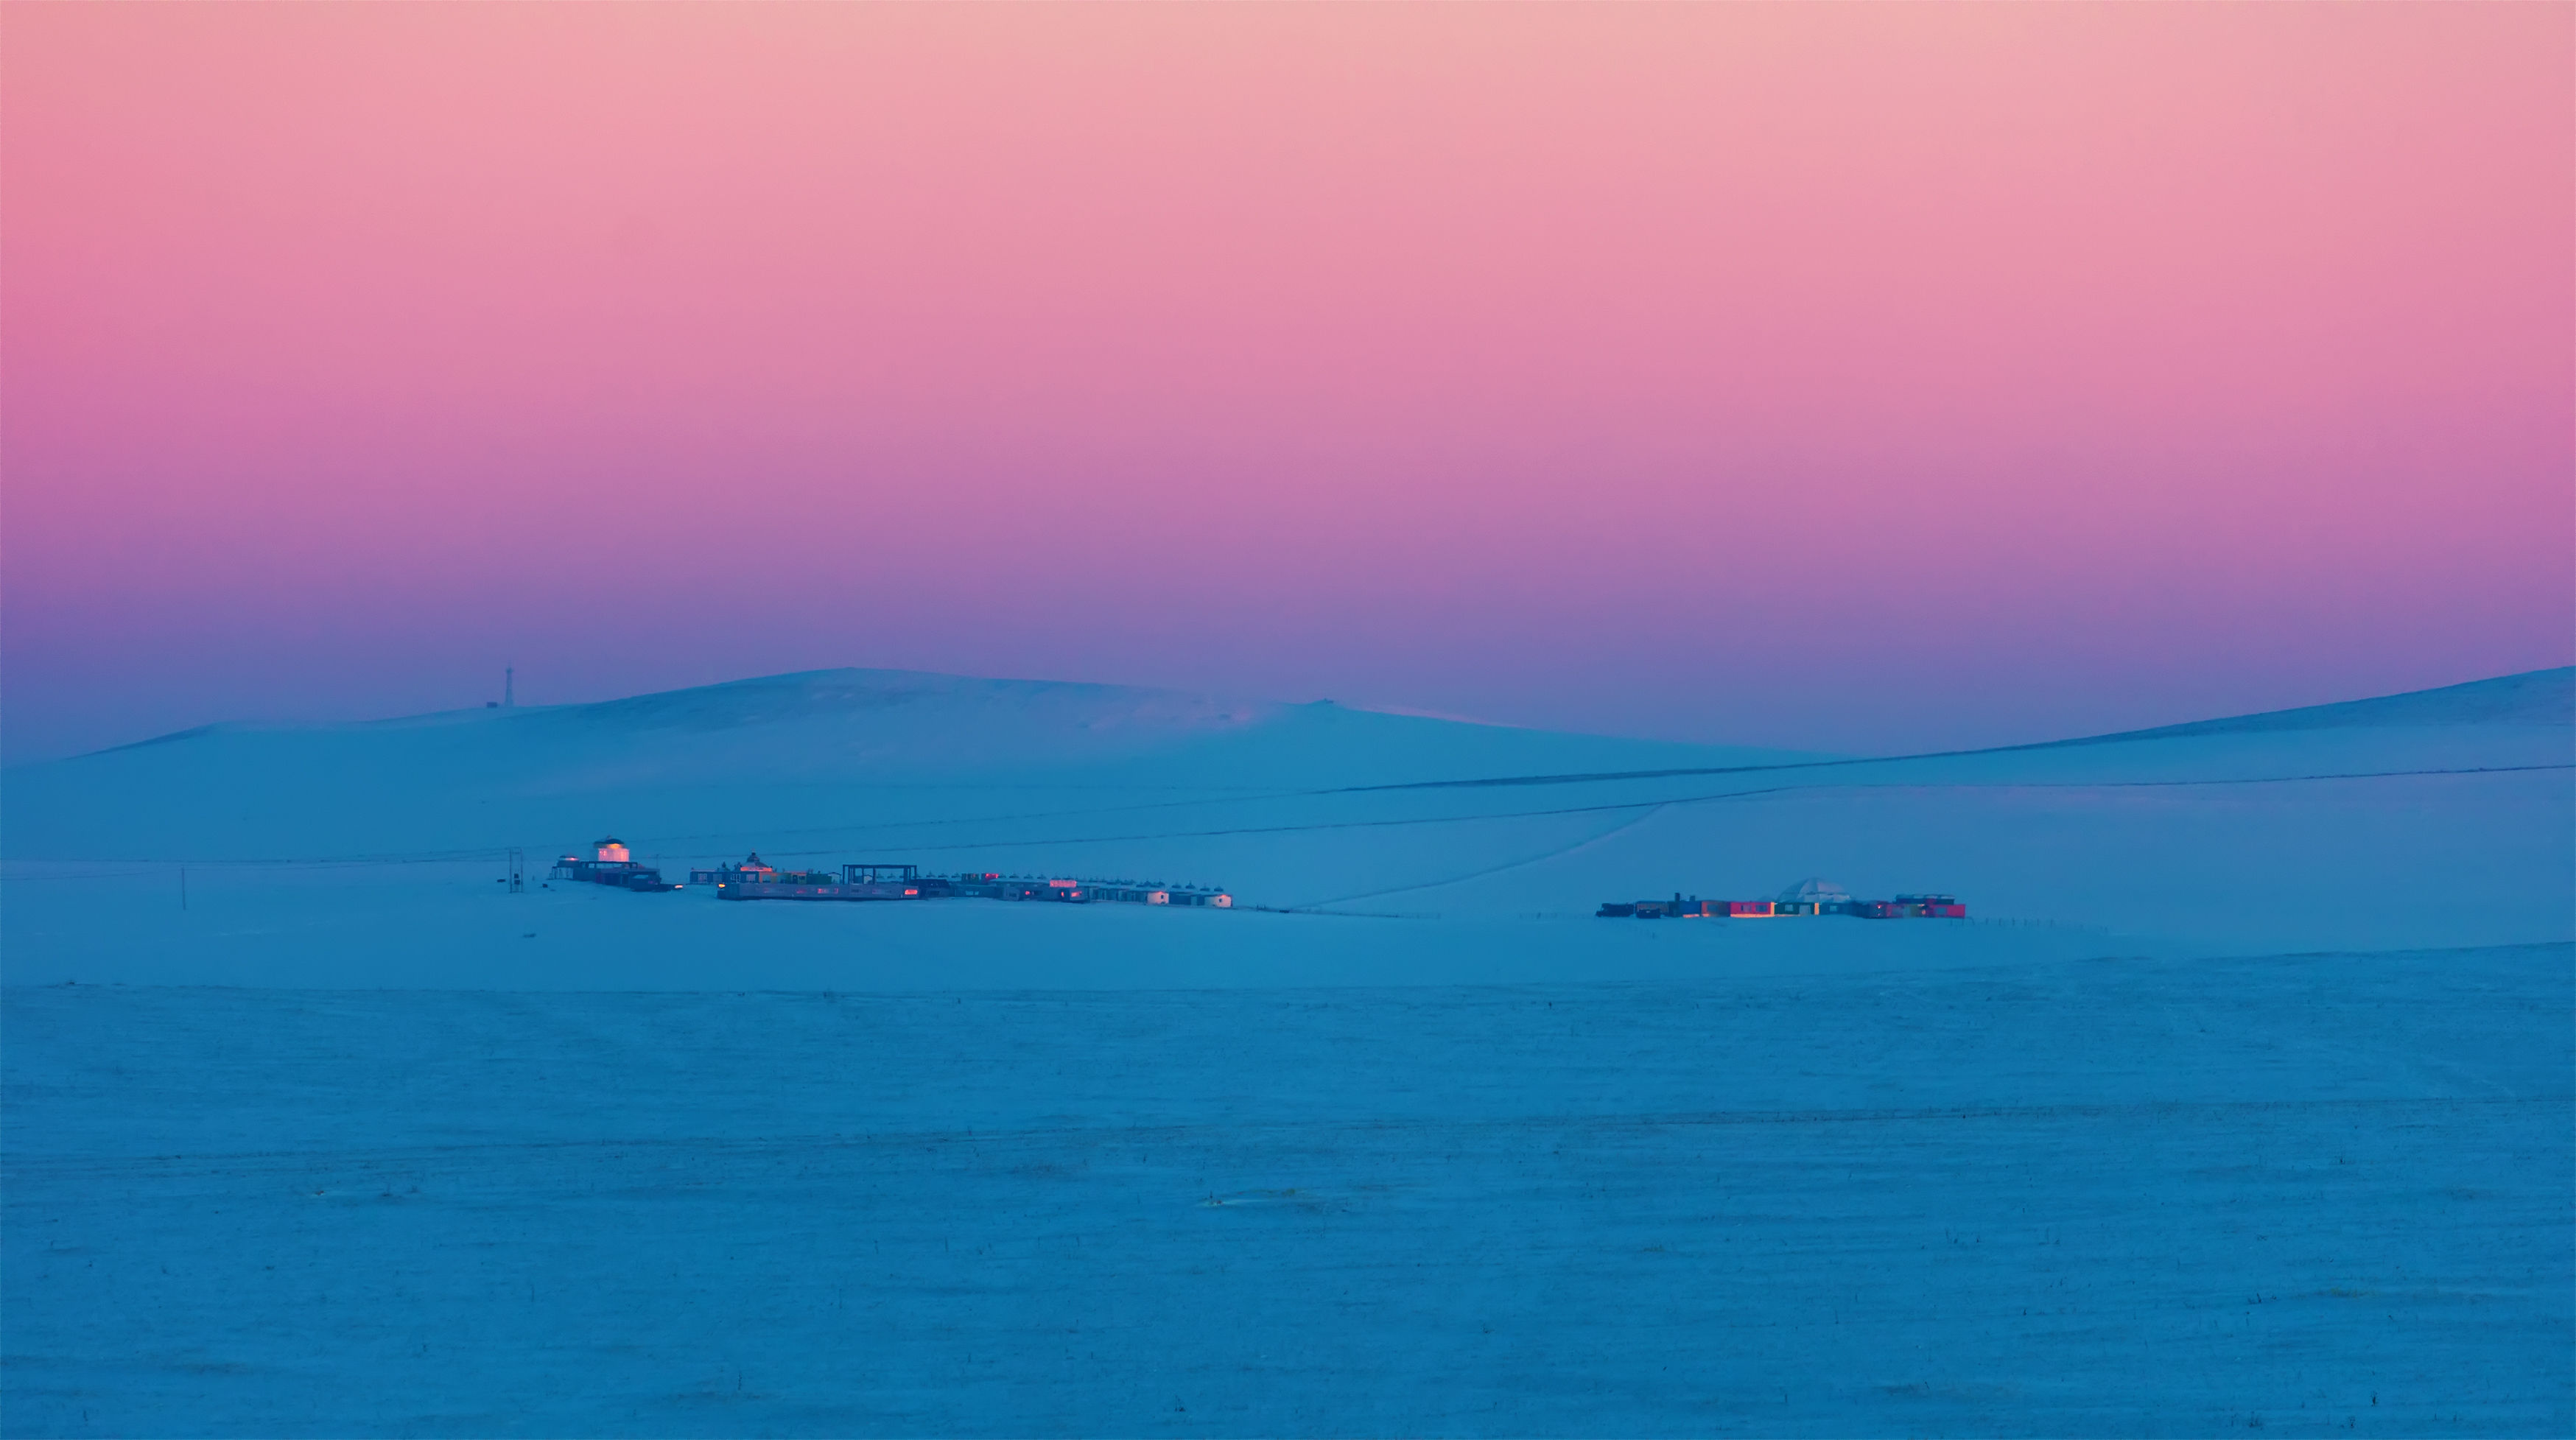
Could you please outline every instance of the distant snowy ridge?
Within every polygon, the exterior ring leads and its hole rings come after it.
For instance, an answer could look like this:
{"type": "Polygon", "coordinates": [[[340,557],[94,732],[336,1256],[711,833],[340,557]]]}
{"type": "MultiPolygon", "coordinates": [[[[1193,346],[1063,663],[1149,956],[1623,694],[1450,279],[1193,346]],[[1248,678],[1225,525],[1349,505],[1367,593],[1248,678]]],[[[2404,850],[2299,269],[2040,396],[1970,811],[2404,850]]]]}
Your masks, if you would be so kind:
{"type": "Polygon", "coordinates": [[[1773,763],[1815,758],[1794,752],[1591,737],[1374,712],[1325,703],[1291,704],[1134,687],[841,669],[768,677],[589,704],[464,710],[373,722],[205,726],[152,742],[9,770],[0,841],[11,858],[361,856],[579,842],[600,827],[641,836],[739,834],[748,846],[774,834],[888,818],[959,817],[1065,807],[1065,795],[1099,796],[1115,804],[1323,789],[1562,767],[1635,769],[1773,763]]]}
{"type": "MultiPolygon", "coordinates": [[[[2070,739],[1966,749],[1861,757],[1819,757],[1730,766],[1642,771],[1529,774],[1411,782],[1368,788],[1423,789],[1579,784],[1792,770],[1878,768],[1910,762],[1952,761],[2085,746],[2124,744],[2213,736],[2306,731],[2482,726],[2558,729],[2576,728],[2576,667],[2563,667],[2396,695],[2070,739]]],[[[2545,768],[2558,762],[2554,747],[2549,760],[2534,765],[2402,767],[2359,774],[2419,774],[2498,769],[2545,768]]],[[[2355,778],[2355,772],[2324,772],[2312,778],[2355,778]]]]}
{"type": "Polygon", "coordinates": [[[2413,692],[2053,742],[2062,746],[2227,733],[2431,725],[2498,724],[2576,727],[2576,667],[2557,667],[2413,692]]]}
{"type": "Polygon", "coordinates": [[[969,677],[914,671],[841,668],[758,677],[602,701],[549,706],[479,707],[368,721],[309,723],[218,722],[98,751],[98,755],[244,732],[379,731],[542,723],[596,730],[708,732],[833,720],[866,722],[899,730],[929,724],[946,730],[979,716],[1008,715],[1024,738],[1047,728],[1074,730],[1122,728],[1181,732],[1253,723],[1284,708],[1272,703],[1144,687],[969,677]]]}

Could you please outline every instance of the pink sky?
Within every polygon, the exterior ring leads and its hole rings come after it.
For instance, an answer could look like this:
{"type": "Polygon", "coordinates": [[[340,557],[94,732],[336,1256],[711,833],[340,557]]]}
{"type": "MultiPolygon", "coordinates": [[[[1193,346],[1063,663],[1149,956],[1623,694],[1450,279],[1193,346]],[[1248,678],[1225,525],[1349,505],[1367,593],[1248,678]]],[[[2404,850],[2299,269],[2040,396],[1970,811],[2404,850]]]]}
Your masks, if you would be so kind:
{"type": "Polygon", "coordinates": [[[0,650],[11,756],[56,754],[237,714],[363,716],[480,702],[515,663],[529,699],[564,701],[837,663],[1319,695],[1574,728],[1858,749],[2034,738],[2440,684],[2576,658],[2576,8],[2388,6],[9,6],[0,58],[0,650]]]}

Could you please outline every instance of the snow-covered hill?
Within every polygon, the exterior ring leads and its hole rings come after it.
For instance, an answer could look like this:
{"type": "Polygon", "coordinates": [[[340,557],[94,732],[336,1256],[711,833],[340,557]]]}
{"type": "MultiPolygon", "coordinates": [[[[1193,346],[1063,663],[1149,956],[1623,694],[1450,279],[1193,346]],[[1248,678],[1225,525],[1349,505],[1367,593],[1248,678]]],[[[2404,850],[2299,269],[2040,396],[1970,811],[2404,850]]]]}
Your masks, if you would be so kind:
{"type": "Polygon", "coordinates": [[[1957,933],[1866,925],[1618,927],[1585,919],[1600,900],[1669,894],[1755,897],[1816,874],[1868,895],[1933,889],[1962,895],[1976,920],[2020,922],[1980,941],[2045,951],[2396,948],[2567,940],[2576,910],[2576,671],[2560,669],[2393,697],[2036,746],[1909,757],[1851,758],[1576,736],[1314,705],[1285,705],[1135,689],[864,671],[815,672],[584,706],[466,712],[336,726],[219,726],[6,774],[10,974],[270,975],[407,985],[473,976],[581,986],[648,974],[656,984],[1027,981],[1033,945],[1048,975],[1200,980],[1663,974],[1679,946],[1725,945],[1743,963],[1922,963],[1957,933]],[[774,861],[907,860],[926,867],[1224,883],[1251,905],[1334,917],[1170,916],[998,916],[985,906],[773,908],[590,892],[503,897],[490,882],[507,847],[544,859],[606,832],[673,868],[757,850],[774,861]]]}
{"type": "Polygon", "coordinates": [[[574,844],[608,828],[630,832],[647,845],[758,843],[778,830],[861,829],[887,819],[971,817],[998,808],[967,796],[1210,797],[1457,778],[1559,768],[1613,769],[1755,763],[1812,758],[1779,752],[1605,739],[1348,709],[1328,702],[1290,706],[1130,687],[980,679],[897,671],[836,670],[779,676],[587,705],[458,711],[367,724],[219,725],[7,773],[10,806],[0,836],[9,858],[242,860],[426,853],[574,844]]]}

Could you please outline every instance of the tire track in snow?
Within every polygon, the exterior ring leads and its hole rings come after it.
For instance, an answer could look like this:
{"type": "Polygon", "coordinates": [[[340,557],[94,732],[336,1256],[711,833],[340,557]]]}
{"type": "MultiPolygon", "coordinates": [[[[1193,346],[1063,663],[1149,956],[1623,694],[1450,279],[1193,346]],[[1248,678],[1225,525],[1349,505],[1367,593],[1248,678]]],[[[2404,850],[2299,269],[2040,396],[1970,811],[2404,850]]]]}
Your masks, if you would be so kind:
{"type": "Polygon", "coordinates": [[[1658,805],[1652,809],[1583,840],[1539,854],[1447,878],[1280,908],[1289,913],[1326,913],[1323,907],[1454,885],[1507,872],[1552,859],[1573,855],[1592,848],[1651,820],[1666,807],[1658,805]]]}
{"type": "Polygon", "coordinates": [[[912,845],[907,848],[924,851],[1015,848],[1396,827],[1648,810],[1665,806],[1724,802],[1794,792],[1877,790],[2089,790],[2260,785],[2426,776],[2454,776],[2576,769],[2576,762],[2533,765],[2325,773],[2278,776],[2130,781],[2004,782],[1858,782],[1777,785],[1750,789],[1533,810],[1219,828],[1205,830],[912,845]]]}

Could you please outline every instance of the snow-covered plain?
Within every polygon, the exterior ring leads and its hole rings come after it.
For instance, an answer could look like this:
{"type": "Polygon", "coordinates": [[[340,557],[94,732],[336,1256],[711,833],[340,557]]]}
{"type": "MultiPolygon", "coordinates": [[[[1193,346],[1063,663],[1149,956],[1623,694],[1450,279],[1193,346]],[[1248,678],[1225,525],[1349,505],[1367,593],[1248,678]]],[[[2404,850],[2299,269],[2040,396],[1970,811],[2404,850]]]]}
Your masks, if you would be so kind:
{"type": "Polygon", "coordinates": [[[2571,1411],[2569,956],[2565,947],[2222,961],[2115,960],[1923,974],[1662,984],[934,994],[569,994],[78,987],[12,991],[7,1056],[6,1423],[22,1434],[1496,1433],[2568,1433],[2571,1411]]]}
{"type": "Polygon", "coordinates": [[[2531,943],[2575,939],[2572,672],[2560,670],[2390,699],[2069,744],[1894,760],[1863,760],[1567,736],[1311,705],[1276,706],[1122,689],[858,671],[821,672],[589,706],[450,714],[359,726],[225,727],[8,773],[0,820],[11,982],[629,986],[1171,984],[1650,977],[1697,974],[1720,952],[1760,963],[1914,963],[1918,955],[2271,952],[2531,943]],[[498,856],[517,844],[536,866],[605,832],[672,868],[760,853],[792,864],[880,858],[975,869],[1223,883],[1250,905],[1319,913],[1296,916],[995,915],[990,907],[761,909],[683,895],[500,893],[498,856]],[[1812,925],[1793,938],[1698,925],[1687,939],[1588,922],[1601,899],[1666,895],[1763,896],[1811,874],[1864,893],[1957,892],[1976,917],[2017,923],[1976,943],[1848,921],[1812,925]]]}
{"type": "Polygon", "coordinates": [[[1565,737],[1347,709],[836,671],[601,705],[335,727],[231,727],[7,774],[0,871],[0,1427],[11,1433],[2212,1433],[2221,1429],[2536,1434],[2576,1427],[2576,856],[2568,671],[2384,700],[2010,752],[1873,761],[1565,737]],[[610,830],[675,863],[741,853],[1221,881],[1267,912],[1010,905],[791,906],[494,885],[501,846],[545,854],[610,830]],[[1604,897],[1763,894],[1808,873],[1866,892],[1955,890],[1975,922],[1611,922],[1587,918],[1604,897]]]}

